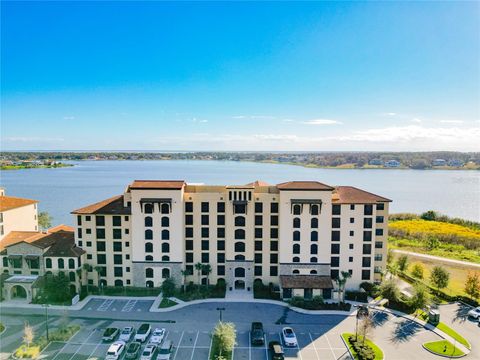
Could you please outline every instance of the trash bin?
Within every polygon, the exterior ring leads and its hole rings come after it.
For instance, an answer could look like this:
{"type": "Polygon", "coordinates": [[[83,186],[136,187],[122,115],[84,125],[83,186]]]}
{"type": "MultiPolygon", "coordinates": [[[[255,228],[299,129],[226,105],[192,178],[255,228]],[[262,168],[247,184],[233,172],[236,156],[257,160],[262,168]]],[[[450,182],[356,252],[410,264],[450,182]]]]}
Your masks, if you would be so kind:
{"type": "Polygon", "coordinates": [[[428,314],[429,316],[428,322],[432,324],[438,324],[440,321],[440,314],[438,310],[436,309],[431,309],[428,314]]]}

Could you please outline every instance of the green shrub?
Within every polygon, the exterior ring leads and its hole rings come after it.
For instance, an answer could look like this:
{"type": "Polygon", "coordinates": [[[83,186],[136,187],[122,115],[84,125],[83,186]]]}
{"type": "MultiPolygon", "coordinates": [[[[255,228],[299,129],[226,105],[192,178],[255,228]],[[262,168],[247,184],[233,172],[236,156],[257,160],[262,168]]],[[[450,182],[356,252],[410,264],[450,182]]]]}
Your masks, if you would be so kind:
{"type": "Polygon", "coordinates": [[[346,291],[345,295],[345,299],[347,300],[361,302],[365,303],[368,302],[368,295],[366,292],[360,291],[346,291]]]}
{"type": "Polygon", "coordinates": [[[23,358],[34,359],[38,357],[41,351],[40,347],[35,345],[28,347],[26,345],[22,345],[15,351],[14,355],[18,358],[23,358]]]}

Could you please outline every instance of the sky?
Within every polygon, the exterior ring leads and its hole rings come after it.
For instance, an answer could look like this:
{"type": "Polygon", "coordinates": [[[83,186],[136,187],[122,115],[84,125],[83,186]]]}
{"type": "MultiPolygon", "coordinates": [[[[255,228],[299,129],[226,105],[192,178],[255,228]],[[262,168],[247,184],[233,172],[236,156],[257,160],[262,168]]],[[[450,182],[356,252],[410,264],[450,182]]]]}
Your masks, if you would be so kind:
{"type": "Polygon", "coordinates": [[[159,2],[1,1],[1,112],[0,135],[2,150],[203,150],[316,151],[426,151],[437,150],[480,151],[480,2],[461,1],[413,2],[159,2]]]}

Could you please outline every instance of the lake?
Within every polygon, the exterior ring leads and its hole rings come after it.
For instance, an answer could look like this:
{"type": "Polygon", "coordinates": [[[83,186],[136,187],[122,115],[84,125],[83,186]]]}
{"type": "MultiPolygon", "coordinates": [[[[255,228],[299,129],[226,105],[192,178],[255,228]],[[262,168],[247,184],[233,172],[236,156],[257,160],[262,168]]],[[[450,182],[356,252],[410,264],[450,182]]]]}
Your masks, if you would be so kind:
{"type": "Polygon", "coordinates": [[[244,184],[257,180],[262,180],[273,184],[294,180],[316,180],[331,185],[352,185],[392,199],[391,212],[413,212],[418,213],[432,209],[448,215],[478,221],[480,220],[480,175],[479,171],[457,170],[411,170],[323,169],[286,165],[227,161],[194,161],[180,160],[176,161],[90,161],[72,162],[75,166],[66,168],[1,171],[1,185],[6,188],[7,195],[36,199],[40,201],[40,211],[47,211],[54,217],[54,223],[74,224],[70,212],[75,209],[122,193],[127,185],[135,179],[180,179],[189,182],[211,184],[244,184]]]}

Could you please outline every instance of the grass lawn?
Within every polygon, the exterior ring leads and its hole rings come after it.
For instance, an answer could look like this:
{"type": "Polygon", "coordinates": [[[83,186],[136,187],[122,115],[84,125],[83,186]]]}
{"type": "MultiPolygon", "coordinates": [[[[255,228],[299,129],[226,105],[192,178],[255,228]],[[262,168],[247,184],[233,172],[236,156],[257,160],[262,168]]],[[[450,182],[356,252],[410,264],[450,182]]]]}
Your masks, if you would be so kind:
{"type": "MultiPolygon", "coordinates": [[[[211,347],[210,355],[210,359],[208,360],[215,360],[217,355],[219,355],[218,342],[218,341],[217,337],[213,336],[211,347]]],[[[222,356],[227,360],[232,360],[232,353],[230,352],[228,353],[223,353],[222,356]]]]}
{"type": "MultiPolygon", "coordinates": [[[[372,348],[375,354],[375,360],[382,360],[384,357],[382,350],[370,340],[366,339],[365,344],[372,348]]],[[[342,333],[342,335],[341,335],[345,342],[348,346],[355,360],[357,360],[358,356],[355,350],[349,340],[349,336],[355,335],[351,333],[342,333]]],[[[359,336],[359,339],[361,339],[361,336],[359,336]]]]}
{"type": "Polygon", "coordinates": [[[446,340],[439,340],[441,341],[428,342],[423,344],[424,347],[430,351],[436,354],[447,357],[460,357],[464,355],[465,355],[462,351],[455,347],[455,350],[453,344],[446,340]]]}
{"type": "Polygon", "coordinates": [[[174,301],[167,298],[163,298],[159,305],[159,308],[166,308],[171,307],[176,305],[178,304],[174,301]]]}
{"type": "Polygon", "coordinates": [[[469,342],[454,330],[445,324],[441,322],[437,325],[438,329],[444,332],[452,337],[469,349],[471,349],[471,346],[469,342]]]}

